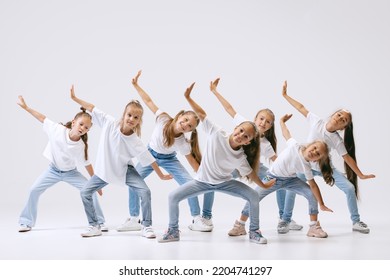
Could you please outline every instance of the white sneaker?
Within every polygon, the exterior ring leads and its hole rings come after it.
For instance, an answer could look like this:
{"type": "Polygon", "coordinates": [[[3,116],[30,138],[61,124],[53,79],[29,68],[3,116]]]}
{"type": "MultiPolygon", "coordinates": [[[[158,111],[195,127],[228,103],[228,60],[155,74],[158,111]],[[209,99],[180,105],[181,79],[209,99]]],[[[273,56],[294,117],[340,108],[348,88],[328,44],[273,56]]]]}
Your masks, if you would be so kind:
{"type": "Polygon", "coordinates": [[[212,229],[213,227],[213,223],[212,218],[208,218],[202,217],[204,224],[211,227],[212,229]]]}
{"type": "Polygon", "coordinates": [[[288,224],[289,230],[301,230],[303,227],[303,225],[297,224],[294,220],[290,220],[292,221],[288,224]]]}
{"type": "Polygon", "coordinates": [[[27,232],[31,230],[31,227],[23,224],[21,224],[18,231],[21,232],[27,232]]]}
{"type": "Polygon", "coordinates": [[[108,227],[104,224],[100,224],[99,227],[100,225],[100,230],[103,232],[108,232],[109,231],[108,227]]]}
{"type": "Polygon", "coordinates": [[[81,234],[82,237],[93,237],[102,235],[102,232],[99,227],[95,226],[89,226],[86,232],[82,233],[81,234]]]}
{"type": "Polygon", "coordinates": [[[353,224],[352,230],[353,228],[353,231],[357,231],[361,233],[367,234],[371,231],[370,230],[367,225],[363,222],[360,221],[353,224]]]}
{"type": "Polygon", "coordinates": [[[151,226],[147,226],[149,227],[144,227],[142,231],[142,236],[150,239],[155,238],[156,238],[156,236],[151,226]]]}
{"type": "Polygon", "coordinates": [[[191,230],[196,231],[207,232],[211,232],[213,228],[213,226],[210,226],[205,223],[203,218],[199,215],[193,218],[192,224],[191,224],[187,227],[191,230]]]}
{"type": "Polygon", "coordinates": [[[142,226],[138,217],[129,217],[131,218],[127,218],[126,220],[122,225],[118,226],[116,230],[119,232],[130,231],[140,231],[142,228],[142,226]]]}

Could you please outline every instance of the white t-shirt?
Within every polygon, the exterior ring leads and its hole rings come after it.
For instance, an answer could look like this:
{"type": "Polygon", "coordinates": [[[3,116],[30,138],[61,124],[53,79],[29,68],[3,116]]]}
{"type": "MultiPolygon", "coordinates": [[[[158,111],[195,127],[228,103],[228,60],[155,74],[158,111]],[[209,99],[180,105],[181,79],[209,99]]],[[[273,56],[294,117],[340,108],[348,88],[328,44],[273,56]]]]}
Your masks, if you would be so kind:
{"type": "Polygon", "coordinates": [[[134,133],[129,136],[123,134],[120,130],[120,123],[111,116],[106,114],[95,107],[92,113],[93,122],[102,128],[102,131],[98,148],[95,167],[95,174],[107,183],[114,183],[122,185],[124,184],[128,165],[134,165],[132,158],[136,158],[142,166],[146,166],[152,164],[155,160],[139,137],[134,133]]]}
{"type": "Polygon", "coordinates": [[[206,117],[202,122],[204,131],[207,133],[207,140],[205,149],[200,166],[196,174],[195,179],[199,181],[211,184],[217,184],[228,181],[233,179],[232,173],[236,168],[242,176],[246,176],[252,172],[252,169],[247,160],[247,157],[242,148],[238,150],[233,150],[229,143],[229,134],[213,123],[206,117]]]}
{"type": "Polygon", "coordinates": [[[49,141],[43,153],[44,156],[57,168],[62,171],[68,171],[74,169],[78,164],[86,166],[90,164],[90,162],[84,158],[84,150],[85,146],[84,142],[80,139],[79,141],[74,141],[69,138],[69,129],[62,125],[58,123],[52,121],[46,117],[43,123],[43,130],[48,134],[49,141]]]}
{"type": "Polygon", "coordinates": [[[311,169],[310,162],[306,161],[302,155],[300,146],[295,139],[291,138],[287,142],[287,147],[279,155],[270,168],[269,171],[271,174],[279,177],[297,177],[297,173],[303,173],[308,181],[314,178],[311,169]]]}
{"type": "Polygon", "coordinates": [[[176,138],[172,146],[168,147],[164,146],[164,141],[163,130],[165,125],[170,118],[165,114],[161,115],[163,113],[161,110],[157,110],[155,114],[156,118],[156,124],[152,134],[151,139],[149,143],[150,148],[151,148],[158,153],[163,154],[170,154],[174,152],[179,151],[183,156],[187,155],[191,153],[191,147],[184,134],[176,138]]]}
{"type": "MultiPolygon", "coordinates": [[[[265,159],[269,159],[275,156],[276,154],[270,142],[265,137],[261,137],[260,140],[260,156],[264,158],[265,159]]],[[[237,126],[243,122],[248,121],[248,119],[237,113],[234,117],[233,120],[235,125],[237,126]]]]}
{"type": "MultiPolygon", "coordinates": [[[[308,138],[308,142],[310,143],[317,140],[321,140],[325,142],[328,146],[329,150],[334,149],[339,154],[337,155],[343,156],[347,154],[347,150],[346,149],[342,138],[337,131],[332,133],[326,130],[326,121],[322,119],[313,113],[309,112],[307,116],[308,121],[310,126],[310,130],[308,138]]],[[[318,163],[313,163],[312,161],[311,165],[314,170],[320,170],[318,163]]]]}

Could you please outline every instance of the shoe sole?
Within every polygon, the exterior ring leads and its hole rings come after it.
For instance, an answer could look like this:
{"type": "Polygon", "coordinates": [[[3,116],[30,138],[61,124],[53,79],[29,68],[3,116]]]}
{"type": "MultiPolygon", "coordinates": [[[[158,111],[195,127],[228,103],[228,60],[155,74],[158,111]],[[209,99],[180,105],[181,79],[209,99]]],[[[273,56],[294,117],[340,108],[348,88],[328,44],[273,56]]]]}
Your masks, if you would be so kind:
{"type": "Polygon", "coordinates": [[[289,230],[285,231],[278,231],[280,230],[276,231],[279,233],[277,234],[286,234],[290,231],[289,230]]]}
{"type": "Polygon", "coordinates": [[[89,235],[81,234],[82,237],[86,238],[91,237],[95,237],[100,236],[103,234],[99,234],[89,235]]]}
{"type": "Polygon", "coordinates": [[[228,235],[233,237],[236,236],[240,236],[245,235],[248,233],[246,232],[241,232],[237,234],[234,234],[228,233],[228,235]]]}
{"type": "Polygon", "coordinates": [[[300,228],[296,227],[298,228],[289,228],[289,230],[291,230],[298,231],[303,229],[303,227],[298,227],[300,228]]]}
{"type": "Polygon", "coordinates": [[[119,232],[123,232],[132,231],[141,231],[142,228],[140,226],[139,230],[138,228],[129,228],[119,229],[115,229],[119,232]]]}
{"type": "Polygon", "coordinates": [[[165,243],[178,241],[181,239],[179,238],[172,238],[174,239],[162,240],[161,239],[157,241],[160,243],[165,243]]]}
{"type": "Polygon", "coordinates": [[[313,234],[307,234],[308,237],[323,238],[327,238],[328,236],[329,235],[324,236],[320,236],[313,234]]]}
{"type": "Polygon", "coordinates": [[[363,230],[353,229],[353,231],[354,231],[365,234],[369,234],[370,232],[370,230],[363,230]]]}
{"type": "Polygon", "coordinates": [[[258,244],[267,244],[267,240],[262,239],[259,241],[254,239],[250,239],[250,242],[258,244]]]}
{"type": "Polygon", "coordinates": [[[22,229],[17,231],[22,233],[24,232],[28,232],[31,231],[31,228],[27,229],[22,229]]]}
{"type": "Polygon", "coordinates": [[[194,228],[190,225],[189,224],[188,228],[193,231],[206,232],[210,232],[214,229],[210,228],[212,229],[192,229],[194,228]]]}

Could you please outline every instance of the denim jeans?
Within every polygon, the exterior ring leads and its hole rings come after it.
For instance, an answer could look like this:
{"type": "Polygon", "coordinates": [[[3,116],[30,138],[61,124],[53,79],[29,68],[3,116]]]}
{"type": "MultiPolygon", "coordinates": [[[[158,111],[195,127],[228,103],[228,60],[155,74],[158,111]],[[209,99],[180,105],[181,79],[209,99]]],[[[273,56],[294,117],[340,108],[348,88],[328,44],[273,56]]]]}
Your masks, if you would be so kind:
{"type": "MultiPolygon", "coordinates": [[[[35,226],[37,216],[38,202],[41,194],[49,188],[61,181],[68,183],[79,190],[83,188],[87,182],[87,179],[76,169],[68,171],[62,171],[58,169],[53,165],[49,165],[48,169],[41,174],[36,180],[30,189],[30,193],[26,204],[20,216],[19,223],[31,227],[35,226]]],[[[92,198],[93,204],[96,209],[97,215],[97,220],[99,224],[103,224],[105,221],[103,214],[98,201],[96,193],[94,193],[92,198]]]]}
{"type": "MultiPolygon", "coordinates": [[[[134,167],[129,165],[127,170],[126,177],[126,185],[137,193],[141,199],[142,211],[142,216],[143,218],[142,225],[146,227],[152,225],[151,194],[149,189],[145,182],[142,178],[138,173],[134,167]]],[[[92,202],[92,194],[98,190],[106,186],[108,183],[104,181],[100,178],[94,174],[85,186],[81,191],[81,196],[84,206],[85,212],[87,216],[89,224],[92,226],[98,226],[98,221],[96,213],[94,206],[92,202]]]]}
{"type": "MultiPolygon", "coordinates": [[[[171,174],[176,181],[180,186],[189,181],[193,179],[188,172],[177,158],[176,153],[168,154],[161,154],[156,152],[149,147],[148,149],[155,159],[158,165],[163,168],[170,174],[171,174]]],[[[214,198],[214,192],[204,193],[203,202],[203,207],[202,216],[208,218],[212,218],[212,209],[214,198]]],[[[130,216],[139,216],[140,208],[138,195],[133,190],[129,188],[129,208],[130,216]]],[[[188,198],[188,202],[190,209],[191,215],[194,216],[200,215],[200,210],[199,201],[197,196],[188,198]]],[[[139,163],[136,168],[141,177],[145,178],[155,170],[150,166],[142,167],[139,163]]]]}
{"type": "MultiPolygon", "coordinates": [[[[354,187],[352,183],[348,180],[344,174],[335,168],[333,168],[333,177],[335,181],[335,185],[342,191],[345,193],[347,199],[347,203],[350,214],[350,217],[353,223],[360,222],[360,216],[358,211],[357,200],[354,187]]],[[[284,209],[284,214],[283,216],[287,219],[291,219],[294,203],[291,203],[291,197],[288,201],[286,195],[286,203],[284,209]]],[[[320,171],[312,170],[314,176],[321,176],[322,178],[322,174],[320,171]]],[[[297,175],[303,180],[305,180],[305,177],[302,173],[297,175]]],[[[293,199],[295,199],[295,194],[293,194],[293,199]]]]}
{"type": "MultiPolygon", "coordinates": [[[[318,203],[311,190],[308,184],[303,181],[297,177],[279,177],[268,174],[267,176],[267,180],[271,180],[273,178],[277,179],[275,183],[271,188],[266,189],[258,187],[258,185],[255,189],[259,196],[260,201],[265,197],[271,193],[280,189],[285,189],[292,192],[299,194],[303,196],[308,200],[309,208],[308,213],[309,215],[318,214],[318,203]]],[[[246,216],[250,216],[250,214],[248,202],[242,211],[242,215],[246,216]]],[[[290,222],[292,220],[285,220],[286,222],[290,222]]]]}
{"type": "Polygon", "coordinates": [[[179,202],[189,197],[212,191],[219,191],[234,196],[240,197],[246,200],[249,206],[249,211],[251,215],[249,231],[254,231],[259,229],[259,198],[256,191],[242,182],[233,179],[222,183],[213,185],[195,180],[191,180],[173,191],[169,195],[169,228],[178,229],[179,227],[179,202]]]}

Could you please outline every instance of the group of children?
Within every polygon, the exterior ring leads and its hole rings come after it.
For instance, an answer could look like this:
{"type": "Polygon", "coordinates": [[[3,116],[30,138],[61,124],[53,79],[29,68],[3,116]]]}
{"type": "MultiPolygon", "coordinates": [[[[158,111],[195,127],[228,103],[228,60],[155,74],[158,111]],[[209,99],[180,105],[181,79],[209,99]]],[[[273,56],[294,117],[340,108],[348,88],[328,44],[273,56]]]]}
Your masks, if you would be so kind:
{"type": "Polygon", "coordinates": [[[184,96],[193,111],[180,111],[173,117],[160,109],[138,83],[140,70],[131,82],[145,104],[156,117],[156,124],[147,147],[140,138],[143,113],[143,108],[139,101],[133,100],[126,105],[121,119],[117,120],[92,104],[77,97],[72,86],[70,98],[82,106],[81,111],[66,125],[56,123],[27,105],[21,95],[17,104],[40,121],[50,140],[43,154],[50,162],[48,169],[37,179],[31,188],[27,203],[19,218],[19,232],[29,232],[35,224],[39,197],[45,190],[62,180],[79,189],[89,225],[81,237],[92,237],[102,235],[102,231],[108,231],[96,194],[102,194],[102,188],[110,183],[128,186],[130,216],[116,231],[142,231],[142,237],[156,238],[152,225],[151,191],[144,180],[154,170],[162,180],[174,179],[180,186],[169,194],[169,223],[167,231],[159,238],[159,242],[180,241],[179,220],[179,202],[187,198],[192,218],[189,229],[196,231],[209,232],[213,230],[212,211],[215,191],[226,193],[247,200],[240,217],[235,221],[232,229],[228,232],[229,236],[247,235],[245,224],[250,216],[249,241],[264,245],[267,241],[260,231],[259,202],[275,190],[279,209],[278,233],[284,234],[291,230],[300,230],[304,227],[291,219],[296,193],[308,199],[310,221],[307,236],[321,238],[327,237],[318,220],[318,208],[324,211],[333,211],[325,205],[314,176],[322,176],[327,184],[336,186],[345,193],[354,231],[369,233],[369,227],[360,220],[357,204],[358,193],[357,178],[364,179],[375,178],[373,174],[366,175],[361,172],[356,163],[351,112],[343,109],[337,111],[328,119],[321,119],[287,94],[287,81],[283,85],[282,96],[308,120],[310,127],[308,144],[298,143],[292,136],[286,124],[292,115],[284,115],[280,120],[282,134],[288,145],[278,156],[276,152],[277,140],[275,134],[275,116],[270,109],[260,109],[252,122],[238,113],[218,91],[219,78],[210,83],[210,89],[233,120],[235,128],[230,134],[213,122],[204,110],[191,96],[194,83],[186,89],[184,96]],[[102,129],[94,168],[88,160],[88,130],[96,123],[102,129]],[[329,153],[333,148],[344,160],[347,177],[332,165],[329,153]],[[197,128],[200,122],[207,138],[202,154],[199,146],[197,128]],[[177,152],[183,155],[195,172],[194,179],[177,158],[177,152]],[[88,181],[77,169],[78,164],[83,164],[91,177],[88,181]],[[260,155],[271,162],[269,170],[260,160],[260,155]],[[201,211],[198,198],[203,193],[203,206],[201,211]],[[256,184],[255,189],[247,185],[245,181],[256,184]],[[344,131],[343,138],[339,131],[344,131]],[[134,164],[134,157],[138,163],[134,164]]]}

